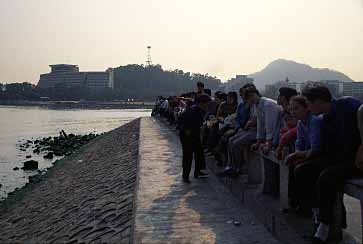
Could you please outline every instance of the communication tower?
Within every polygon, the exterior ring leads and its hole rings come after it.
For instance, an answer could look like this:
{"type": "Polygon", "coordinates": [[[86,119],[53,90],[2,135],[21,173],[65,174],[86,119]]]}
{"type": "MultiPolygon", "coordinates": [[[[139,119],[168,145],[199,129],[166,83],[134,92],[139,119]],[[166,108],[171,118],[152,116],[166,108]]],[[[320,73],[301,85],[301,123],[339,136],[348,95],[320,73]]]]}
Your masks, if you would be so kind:
{"type": "Polygon", "coordinates": [[[146,66],[151,66],[152,65],[151,52],[151,46],[147,46],[148,52],[147,53],[147,57],[146,66]]]}

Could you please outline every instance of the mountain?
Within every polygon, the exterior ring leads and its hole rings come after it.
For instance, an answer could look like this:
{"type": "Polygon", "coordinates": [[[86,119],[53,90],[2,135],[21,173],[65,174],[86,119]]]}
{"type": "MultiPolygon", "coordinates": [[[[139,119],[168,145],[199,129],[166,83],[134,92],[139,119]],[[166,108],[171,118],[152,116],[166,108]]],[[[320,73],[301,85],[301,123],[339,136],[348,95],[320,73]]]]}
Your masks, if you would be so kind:
{"type": "Polygon", "coordinates": [[[285,80],[287,76],[290,82],[304,82],[310,80],[314,81],[325,80],[338,80],[346,82],[352,82],[353,80],[343,73],[325,68],[324,69],[314,68],[308,65],[295,62],[283,59],[277,59],[269,64],[262,70],[247,76],[254,78],[254,82],[256,86],[260,89],[265,89],[265,84],[272,84],[278,81],[285,80]]]}

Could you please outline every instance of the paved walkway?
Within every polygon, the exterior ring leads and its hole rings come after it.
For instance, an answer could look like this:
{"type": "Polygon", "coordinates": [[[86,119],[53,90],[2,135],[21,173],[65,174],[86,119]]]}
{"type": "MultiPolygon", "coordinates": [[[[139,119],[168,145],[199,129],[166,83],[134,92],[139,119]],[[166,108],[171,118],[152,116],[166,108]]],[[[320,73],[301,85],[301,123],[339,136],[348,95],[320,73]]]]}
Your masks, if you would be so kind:
{"type": "Polygon", "coordinates": [[[33,187],[25,192],[25,196],[7,209],[0,209],[0,244],[21,243],[32,243],[36,244],[45,243],[118,243],[130,243],[131,236],[132,214],[134,199],[138,153],[139,120],[135,120],[123,126],[95,139],[81,149],[76,154],[66,158],[51,170],[41,182],[35,183],[33,187]]]}
{"type": "Polygon", "coordinates": [[[162,243],[185,244],[189,243],[196,244],[210,243],[233,244],[241,243],[245,244],[252,243],[278,243],[244,206],[236,200],[224,186],[212,175],[206,179],[192,179],[191,184],[184,184],[181,179],[181,167],[182,153],[178,138],[175,133],[153,118],[144,118],[141,122],[140,140],[139,177],[136,205],[136,210],[134,243],[158,244],[162,243]],[[236,226],[231,223],[232,218],[242,222],[240,226],[236,226]]]}

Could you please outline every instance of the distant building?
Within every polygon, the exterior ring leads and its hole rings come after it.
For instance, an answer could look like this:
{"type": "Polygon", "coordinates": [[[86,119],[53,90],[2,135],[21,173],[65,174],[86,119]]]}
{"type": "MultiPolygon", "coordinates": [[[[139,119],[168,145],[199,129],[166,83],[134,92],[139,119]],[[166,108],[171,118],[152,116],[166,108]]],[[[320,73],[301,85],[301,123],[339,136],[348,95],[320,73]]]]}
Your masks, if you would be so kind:
{"type": "Polygon", "coordinates": [[[253,85],[254,79],[252,78],[250,78],[246,75],[236,75],[236,77],[231,79],[227,81],[228,82],[224,84],[220,87],[224,89],[224,92],[234,91],[238,92],[239,89],[246,84],[252,83],[253,85]]]}
{"type": "Polygon", "coordinates": [[[58,64],[56,65],[50,65],[51,69],[50,73],[40,75],[40,79],[37,86],[41,88],[55,88],[58,86],[69,88],[78,87],[86,88],[94,90],[100,90],[105,88],[109,88],[113,89],[113,69],[111,68],[104,72],[79,72],[79,69],[77,65],[63,64],[58,64]]]}
{"type": "MultiPolygon", "coordinates": [[[[345,82],[338,80],[320,80],[319,83],[327,87],[331,93],[333,97],[352,96],[358,98],[363,99],[363,82],[345,82]]],[[[294,83],[284,81],[280,81],[273,84],[266,85],[265,90],[265,95],[272,98],[276,98],[278,95],[278,89],[282,87],[290,87],[296,89],[300,93],[310,81],[294,83]]]]}
{"type": "Polygon", "coordinates": [[[326,86],[330,91],[333,96],[336,97],[337,97],[341,96],[343,92],[344,82],[337,80],[321,80],[320,82],[326,86]]]}
{"type": "Polygon", "coordinates": [[[359,98],[363,98],[363,82],[344,82],[343,84],[343,88],[342,95],[347,96],[351,96],[359,98]]]}
{"type": "Polygon", "coordinates": [[[265,96],[276,99],[279,93],[279,89],[283,87],[289,87],[294,89],[298,92],[302,91],[301,90],[301,83],[297,82],[290,82],[288,78],[285,78],[287,79],[283,81],[279,81],[272,84],[267,84],[265,87],[265,96]]]}

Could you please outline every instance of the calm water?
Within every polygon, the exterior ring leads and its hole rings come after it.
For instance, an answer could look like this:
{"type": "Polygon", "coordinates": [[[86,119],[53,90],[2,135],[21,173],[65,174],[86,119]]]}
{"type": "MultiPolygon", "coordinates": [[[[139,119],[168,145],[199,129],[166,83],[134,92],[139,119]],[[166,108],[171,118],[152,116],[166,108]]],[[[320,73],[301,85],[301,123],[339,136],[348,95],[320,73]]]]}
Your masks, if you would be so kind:
{"type": "Polygon", "coordinates": [[[35,174],[34,172],[25,172],[22,170],[14,171],[13,168],[17,167],[21,168],[26,160],[26,155],[32,155],[32,159],[39,161],[39,168],[44,169],[52,165],[56,158],[51,160],[43,159],[43,155],[34,155],[31,146],[26,152],[20,151],[19,144],[25,140],[51,136],[59,136],[59,131],[63,129],[67,133],[84,134],[92,132],[100,133],[109,131],[122,125],[136,118],[146,116],[150,116],[151,110],[51,110],[32,107],[22,107],[0,106],[0,183],[3,187],[0,187],[0,200],[7,196],[7,194],[18,187],[22,187],[27,182],[29,176],[35,174]]]}

